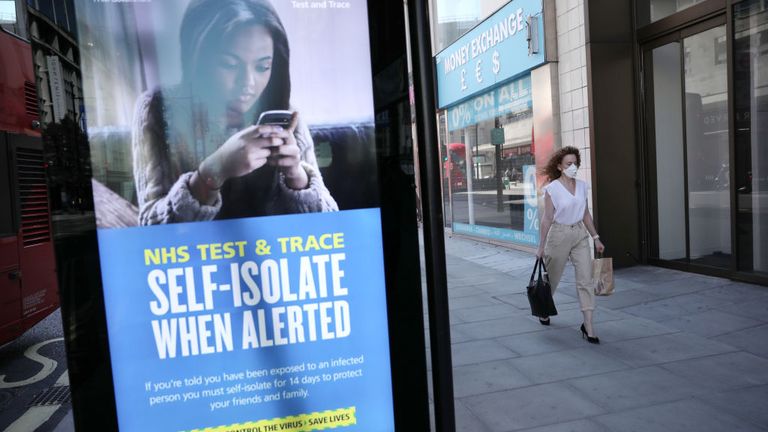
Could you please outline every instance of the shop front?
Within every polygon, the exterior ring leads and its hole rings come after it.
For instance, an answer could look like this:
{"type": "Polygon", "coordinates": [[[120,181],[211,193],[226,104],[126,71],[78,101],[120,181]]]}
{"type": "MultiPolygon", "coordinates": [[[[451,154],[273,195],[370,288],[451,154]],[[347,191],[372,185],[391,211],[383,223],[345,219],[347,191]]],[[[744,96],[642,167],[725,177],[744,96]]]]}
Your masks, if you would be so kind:
{"type": "Polygon", "coordinates": [[[768,280],[766,181],[767,165],[764,112],[767,56],[765,24],[768,20],[767,2],[755,0],[687,2],[674,8],[671,1],[636,1],[642,91],[639,97],[645,102],[641,116],[644,126],[643,150],[648,181],[645,186],[647,221],[647,261],[661,265],[709,274],[764,283],[768,280]]]}
{"type": "Polygon", "coordinates": [[[550,66],[545,60],[543,6],[541,0],[516,0],[508,3],[435,56],[438,87],[438,121],[441,154],[445,223],[454,233],[525,246],[537,246],[539,238],[537,183],[537,168],[553,150],[553,140],[550,66]],[[537,132],[535,125],[539,119],[546,119],[550,123],[537,132]]]}

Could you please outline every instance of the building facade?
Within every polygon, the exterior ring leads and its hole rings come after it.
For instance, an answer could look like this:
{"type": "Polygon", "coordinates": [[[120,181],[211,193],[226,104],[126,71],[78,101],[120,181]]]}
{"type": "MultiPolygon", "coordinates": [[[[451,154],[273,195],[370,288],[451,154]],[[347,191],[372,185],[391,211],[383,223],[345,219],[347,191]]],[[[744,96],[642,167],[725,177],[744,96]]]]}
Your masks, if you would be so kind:
{"type": "Polygon", "coordinates": [[[59,122],[66,116],[80,120],[82,102],[82,90],[79,53],[76,30],[73,1],[33,0],[27,0],[29,25],[29,35],[33,50],[33,58],[38,84],[41,114],[41,120],[44,124],[59,122]]]}
{"type": "Polygon", "coordinates": [[[442,158],[444,210],[446,224],[453,232],[524,248],[537,247],[539,240],[539,223],[543,200],[541,189],[545,181],[540,171],[555,150],[565,145],[577,147],[583,156],[578,178],[592,184],[584,13],[584,1],[515,0],[507,2],[485,0],[464,2],[432,1],[432,30],[437,82],[439,134],[442,158]]]}
{"type": "Polygon", "coordinates": [[[640,191],[646,220],[641,225],[645,247],[643,252],[648,261],[678,268],[764,283],[768,283],[768,137],[764,120],[768,77],[768,2],[760,0],[730,1],[682,1],[636,0],[635,5],[635,71],[640,167],[644,180],[640,191]]]}
{"type": "MultiPolygon", "coordinates": [[[[768,79],[767,42],[768,2],[761,0],[636,0],[628,3],[607,0],[497,1],[447,2],[435,0],[432,5],[435,60],[437,81],[446,222],[452,231],[524,248],[538,242],[537,218],[541,211],[541,179],[536,173],[554,149],[571,144],[582,151],[582,166],[578,175],[590,184],[590,204],[600,234],[617,266],[645,263],[759,283],[768,284],[768,142],[761,122],[768,79]],[[467,59],[462,58],[462,47],[473,34],[486,32],[522,8],[524,17],[539,17],[542,25],[539,43],[545,56],[531,64],[532,51],[498,45],[489,49],[492,57],[473,57],[471,37],[467,59]],[[494,66],[494,49],[520,67],[514,73],[474,92],[478,61],[494,66]],[[458,101],[445,98],[446,70],[463,72],[467,90],[458,101]],[[453,56],[447,69],[442,61],[444,56],[453,56]],[[503,90],[510,96],[499,106],[503,90]]],[[[530,21],[526,21],[526,36],[517,43],[530,46],[530,21]]]]}
{"type": "Polygon", "coordinates": [[[88,143],[85,137],[85,121],[80,62],[80,55],[73,0],[25,0],[26,8],[33,64],[36,81],[45,157],[48,174],[52,211],[57,215],[62,212],[90,211],[90,180],[85,180],[91,175],[88,143]]]}

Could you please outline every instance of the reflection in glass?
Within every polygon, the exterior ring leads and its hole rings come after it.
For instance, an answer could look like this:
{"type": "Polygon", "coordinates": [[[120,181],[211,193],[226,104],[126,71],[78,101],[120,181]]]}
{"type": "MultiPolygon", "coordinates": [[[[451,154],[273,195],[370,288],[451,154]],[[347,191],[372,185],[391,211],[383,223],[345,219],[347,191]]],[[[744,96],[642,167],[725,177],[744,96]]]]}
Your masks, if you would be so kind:
{"type": "Polygon", "coordinates": [[[448,190],[452,224],[467,226],[494,228],[503,231],[484,231],[485,228],[478,228],[473,232],[493,238],[501,236],[506,240],[531,243],[538,230],[530,222],[536,219],[535,184],[535,160],[533,152],[533,112],[530,77],[526,76],[511,82],[458,106],[451,107],[441,115],[441,147],[443,154],[443,188],[448,190]],[[532,194],[533,201],[528,200],[532,194]]]}
{"type": "MultiPolygon", "coordinates": [[[[16,1],[12,0],[0,0],[0,28],[8,32],[19,36],[25,38],[27,37],[26,22],[23,15],[21,15],[17,9],[16,1]]],[[[17,8],[24,8],[20,3],[17,8]]]]}
{"type": "Polygon", "coordinates": [[[498,117],[499,125],[505,132],[505,143],[499,146],[492,145],[490,136],[496,120],[489,120],[449,133],[449,141],[447,147],[448,160],[445,164],[444,174],[452,190],[453,222],[483,225],[524,231],[524,222],[523,197],[525,189],[523,178],[524,167],[534,165],[534,158],[531,147],[531,137],[532,117],[531,110],[523,113],[498,117]],[[501,208],[499,208],[499,189],[501,189],[501,208]],[[497,167],[497,150],[500,161],[497,167]]]}
{"type": "Polygon", "coordinates": [[[15,1],[9,0],[0,0],[0,24],[4,25],[9,24],[16,24],[16,10],[15,1]]]}
{"type": "Polygon", "coordinates": [[[646,25],[664,18],[704,1],[705,0],[637,0],[637,20],[639,26],[646,25]]]}
{"type": "Polygon", "coordinates": [[[737,219],[738,269],[744,271],[768,273],[768,54],[768,12],[764,1],[750,0],[734,5],[734,40],[733,44],[734,66],[735,146],[735,189],[737,196],[737,219]]]}
{"type": "Polygon", "coordinates": [[[436,53],[444,49],[508,2],[508,0],[434,0],[433,5],[433,16],[436,18],[432,20],[433,46],[433,52],[436,53]]]}
{"type": "Polygon", "coordinates": [[[723,53],[718,49],[725,36],[725,26],[719,26],[684,39],[683,43],[685,55],[686,157],[688,181],[688,213],[690,260],[695,263],[726,268],[730,266],[731,243],[730,170],[727,83],[727,62],[722,60],[723,53]]]}
{"type": "Polygon", "coordinates": [[[686,250],[684,172],[684,158],[681,87],[680,43],[674,42],[652,50],[653,101],[656,163],[658,251],[658,258],[668,260],[685,259],[687,255],[686,250]]]}

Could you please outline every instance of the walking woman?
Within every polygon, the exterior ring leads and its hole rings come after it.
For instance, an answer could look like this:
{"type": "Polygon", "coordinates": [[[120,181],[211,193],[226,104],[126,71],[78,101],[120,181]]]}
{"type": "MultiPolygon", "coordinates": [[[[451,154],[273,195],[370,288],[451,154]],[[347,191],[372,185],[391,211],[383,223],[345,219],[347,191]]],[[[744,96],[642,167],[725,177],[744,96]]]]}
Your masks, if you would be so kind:
{"type": "MultiPolygon", "coordinates": [[[[567,146],[557,151],[551,158],[545,167],[545,174],[550,182],[544,187],[545,195],[545,209],[541,224],[541,234],[537,257],[543,257],[548,272],[553,295],[561,279],[566,263],[569,257],[575,268],[577,292],[581,310],[583,314],[582,335],[589,343],[599,344],[599,339],[595,334],[593,323],[593,312],[595,308],[595,296],[592,278],[592,259],[589,238],[591,236],[598,252],[602,253],[605,248],[599,238],[587,205],[587,185],[584,181],[575,179],[581,163],[579,151],[575,147],[567,146]]],[[[542,325],[550,325],[549,317],[539,319],[542,325]]]]}

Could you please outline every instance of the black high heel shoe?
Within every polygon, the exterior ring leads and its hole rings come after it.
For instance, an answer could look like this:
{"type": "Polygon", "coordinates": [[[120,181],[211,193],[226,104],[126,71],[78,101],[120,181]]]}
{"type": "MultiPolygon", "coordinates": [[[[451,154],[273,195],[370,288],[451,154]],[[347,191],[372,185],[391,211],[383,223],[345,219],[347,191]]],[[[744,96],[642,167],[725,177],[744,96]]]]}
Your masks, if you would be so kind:
{"type": "Polygon", "coordinates": [[[597,337],[593,337],[589,336],[585,328],[584,324],[582,324],[580,329],[582,334],[582,337],[588,341],[589,343],[596,344],[600,344],[599,338],[597,337]]]}
{"type": "Polygon", "coordinates": [[[540,324],[545,326],[549,326],[551,322],[550,318],[548,317],[546,320],[541,318],[539,318],[539,320],[540,324]]]}

